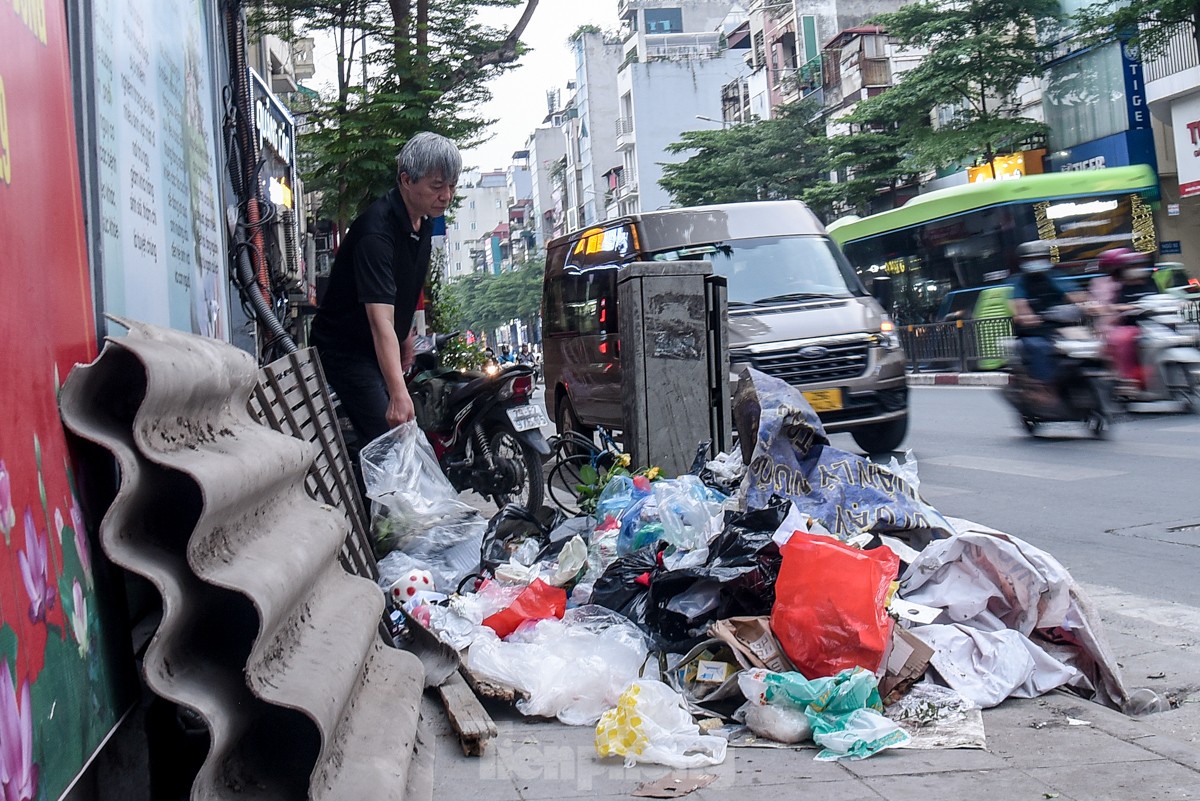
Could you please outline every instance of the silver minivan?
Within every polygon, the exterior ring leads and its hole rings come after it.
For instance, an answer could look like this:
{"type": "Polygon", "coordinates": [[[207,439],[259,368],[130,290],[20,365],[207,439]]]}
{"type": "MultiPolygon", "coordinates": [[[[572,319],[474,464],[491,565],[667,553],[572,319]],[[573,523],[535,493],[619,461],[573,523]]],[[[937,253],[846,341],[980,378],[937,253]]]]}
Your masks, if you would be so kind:
{"type": "Polygon", "coordinates": [[[617,270],[624,264],[643,261],[704,260],[727,279],[730,362],[734,376],[748,365],[800,387],[830,433],[850,432],[859,446],[869,453],[893,452],[906,436],[908,400],[904,357],[893,325],[811,211],[800,201],[764,201],[656,211],[610,220],[557,238],[548,243],[542,314],[546,406],[560,433],[571,429],[587,435],[596,426],[622,428],[620,356],[617,304],[617,270]]]}

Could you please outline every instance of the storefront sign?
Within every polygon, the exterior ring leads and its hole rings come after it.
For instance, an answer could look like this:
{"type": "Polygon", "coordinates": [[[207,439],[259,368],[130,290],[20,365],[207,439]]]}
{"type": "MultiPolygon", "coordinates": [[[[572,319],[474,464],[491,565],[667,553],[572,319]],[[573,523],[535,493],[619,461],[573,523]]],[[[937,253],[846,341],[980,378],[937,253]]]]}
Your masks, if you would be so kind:
{"type": "Polygon", "coordinates": [[[1200,92],[1172,101],[1172,124],[1178,171],[1180,197],[1191,197],[1200,195],[1200,92]]]}
{"type": "Polygon", "coordinates": [[[1051,171],[1062,172],[1146,164],[1157,170],[1157,162],[1152,130],[1147,127],[1136,130],[1130,130],[1076,145],[1053,153],[1048,159],[1051,171]]]}
{"type": "Polygon", "coordinates": [[[294,159],[293,135],[294,124],[292,115],[271,93],[266,84],[258,74],[251,69],[250,73],[254,92],[255,120],[260,139],[260,146],[271,153],[283,164],[290,167],[294,159]]]}
{"type": "Polygon", "coordinates": [[[111,578],[85,522],[80,489],[96,483],[76,474],[56,404],[59,385],[76,363],[93,360],[97,346],[92,287],[89,276],[64,3],[47,0],[0,3],[0,252],[0,339],[5,345],[0,393],[4,422],[0,429],[0,797],[7,799],[60,799],[115,727],[133,699],[134,671],[123,603],[114,608],[111,578]]]}
{"type": "Polygon", "coordinates": [[[1180,208],[1180,204],[1176,203],[1166,203],[1167,215],[1170,217],[1180,216],[1181,212],[1180,208]]]}
{"type": "Polygon", "coordinates": [[[1009,180],[1018,179],[1026,175],[1039,174],[1043,172],[1042,160],[1045,150],[1033,150],[995,157],[990,164],[968,168],[968,180],[971,184],[993,180],[1009,180]]]}
{"type": "Polygon", "coordinates": [[[1142,66],[1137,54],[1127,42],[1123,42],[1121,48],[1122,66],[1125,82],[1125,95],[1129,130],[1143,130],[1151,128],[1150,115],[1145,93],[1142,66]]]}
{"type": "Polygon", "coordinates": [[[1165,240],[1160,242],[1159,251],[1161,255],[1181,255],[1182,253],[1181,241],[1177,240],[1165,240]]]}

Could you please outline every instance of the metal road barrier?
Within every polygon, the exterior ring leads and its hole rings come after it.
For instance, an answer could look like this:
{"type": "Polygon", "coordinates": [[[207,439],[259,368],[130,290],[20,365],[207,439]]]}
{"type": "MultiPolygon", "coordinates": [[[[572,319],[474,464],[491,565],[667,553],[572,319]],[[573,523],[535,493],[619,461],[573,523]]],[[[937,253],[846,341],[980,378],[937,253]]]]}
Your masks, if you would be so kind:
{"type": "MultiPolygon", "coordinates": [[[[1006,357],[1000,341],[1013,335],[1010,317],[1000,317],[899,326],[900,339],[908,360],[910,370],[914,372],[956,371],[960,372],[998,370],[1005,366],[1006,357]]],[[[1200,299],[1190,299],[1185,301],[1180,312],[1184,322],[1200,324],[1200,299]]]]}
{"type": "Polygon", "coordinates": [[[1001,340],[1012,335],[1011,318],[1001,317],[901,326],[898,332],[912,372],[956,370],[960,372],[1001,369],[1005,362],[1005,355],[1001,346],[1001,340]]]}

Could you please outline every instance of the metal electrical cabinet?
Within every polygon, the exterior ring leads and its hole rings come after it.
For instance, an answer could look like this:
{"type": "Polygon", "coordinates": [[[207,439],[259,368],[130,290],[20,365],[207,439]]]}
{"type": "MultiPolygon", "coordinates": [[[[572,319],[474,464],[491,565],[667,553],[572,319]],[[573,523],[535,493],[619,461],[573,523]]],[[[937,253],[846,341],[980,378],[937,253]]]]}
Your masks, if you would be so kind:
{"type": "Polygon", "coordinates": [[[707,261],[671,261],[667,262],[635,262],[622,267],[618,274],[618,313],[621,336],[621,378],[624,445],[635,465],[661,467],[667,476],[687,473],[701,443],[710,442],[708,457],[728,449],[730,438],[730,412],[726,278],[715,274],[707,261]]]}

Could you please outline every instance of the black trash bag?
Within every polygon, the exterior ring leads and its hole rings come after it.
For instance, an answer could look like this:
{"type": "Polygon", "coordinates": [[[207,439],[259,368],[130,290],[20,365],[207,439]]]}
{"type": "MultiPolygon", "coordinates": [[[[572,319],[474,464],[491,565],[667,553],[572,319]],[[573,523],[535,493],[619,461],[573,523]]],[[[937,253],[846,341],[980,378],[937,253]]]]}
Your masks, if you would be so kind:
{"type": "Polygon", "coordinates": [[[766,508],[739,513],[727,513],[724,530],[709,544],[709,555],[705,565],[673,571],[661,571],[651,577],[646,614],[646,629],[659,646],[672,650],[686,649],[705,637],[710,622],[731,617],[769,615],[775,599],[775,584],[783,558],[773,536],[790,509],[790,501],[775,497],[766,508]]]}
{"type": "Polygon", "coordinates": [[[645,631],[649,591],[654,576],[663,571],[662,555],[668,544],[660,542],[622,556],[615,560],[595,582],[589,602],[610,609],[623,615],[645,631]]]}
{"type": "Polygon", "coordinates": [[[517,504],[509,503],[490,519],[482,541],[480,565],[482,572],[493,573],[498,566],[506,563],[520,550],[535,561],[540,561],[552,545],[551,533],[561,525],[566,518],[559,510],[544,505],[536,514],[517,504]],[[534,544],[528,547],[524,544],[530,541],[534,544]]]}

